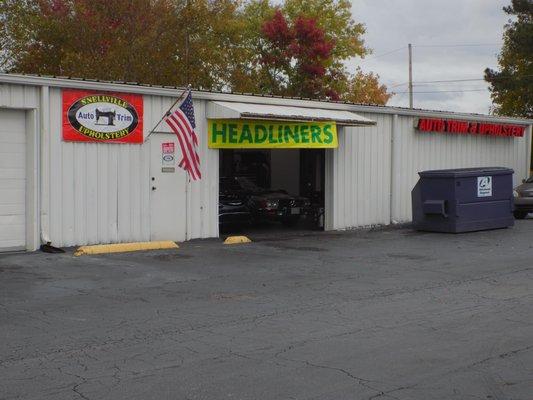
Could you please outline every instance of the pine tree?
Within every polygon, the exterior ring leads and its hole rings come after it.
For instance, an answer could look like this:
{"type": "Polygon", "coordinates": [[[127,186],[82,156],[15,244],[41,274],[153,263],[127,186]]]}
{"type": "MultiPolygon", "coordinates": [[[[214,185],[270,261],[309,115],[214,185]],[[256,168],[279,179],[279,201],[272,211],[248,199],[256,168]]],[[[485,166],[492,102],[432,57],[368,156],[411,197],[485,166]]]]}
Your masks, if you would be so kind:
{"type": "Polygon", "coordinates": [[[494,105],[494,112],[501,115],[533,118],[533,0],[512,0],[511,5],[504,8],[504,12],[516,18],[509,22],[505,27],[503,47],[498,59],[500,70],[496,71],[488,68],[485,71],[485,78],[491,85],[490,89],[494,105]]]}

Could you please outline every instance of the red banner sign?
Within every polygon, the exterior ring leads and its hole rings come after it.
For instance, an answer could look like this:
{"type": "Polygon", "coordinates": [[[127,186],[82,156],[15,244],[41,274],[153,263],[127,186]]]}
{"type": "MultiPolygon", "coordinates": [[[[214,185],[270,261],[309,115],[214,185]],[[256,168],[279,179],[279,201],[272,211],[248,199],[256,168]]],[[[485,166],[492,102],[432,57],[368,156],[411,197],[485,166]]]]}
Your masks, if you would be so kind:
{"type": "Polygon", "coordinates": [[[525,132],[525,126],[518,125],[502,124],[453,120],[420,118],[418,122],[417,129],[423,132],[438,132],[460,134],[473,134],[506,137],[523,137],[525,132]]]}
{"type": "Polygon", "coordinates": [[[98,92],[82,90],[63,90],[63,140],[68,141],[115,143],[143,143],[143,100],[141,95],[105,92],[98,92]]]}

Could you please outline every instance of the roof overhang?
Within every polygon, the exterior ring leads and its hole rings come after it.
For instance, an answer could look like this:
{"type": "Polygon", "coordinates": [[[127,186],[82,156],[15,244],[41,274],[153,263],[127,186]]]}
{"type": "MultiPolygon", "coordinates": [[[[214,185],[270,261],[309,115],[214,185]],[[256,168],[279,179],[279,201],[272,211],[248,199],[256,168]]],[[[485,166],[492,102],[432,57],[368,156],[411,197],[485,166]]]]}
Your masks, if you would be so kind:
{"type": "Polygon", "coordinates": [[[333,121],[340,125],[351,126],[369,126],[376,125],[376,121],[374,121],[349,111],[314,108],[308,108],[292,106],[269,105],[265,104],[229,102],[221,101],[210,101],[207,106],[207,118],[214,119],[245,119],[268,120],[291,121],[333,121]]]}

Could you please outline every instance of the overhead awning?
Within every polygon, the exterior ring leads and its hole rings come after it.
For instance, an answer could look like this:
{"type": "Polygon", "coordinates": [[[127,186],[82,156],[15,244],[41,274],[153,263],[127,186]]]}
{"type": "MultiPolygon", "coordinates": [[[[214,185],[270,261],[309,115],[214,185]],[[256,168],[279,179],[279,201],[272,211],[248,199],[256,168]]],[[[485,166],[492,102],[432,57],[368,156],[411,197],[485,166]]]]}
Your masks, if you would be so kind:
{"type": "Polygon", "coordinates": [[[244,119],[267,120],[292,121],[333,121],[340,125],[351,126],[367,126],[376,125],[376,121],[371,120],[350,111],[300,107],[258,104],[243,103],[219,101],[212,101],[208,103],[207,114],[207,118],[212,119],[244,119]]]}

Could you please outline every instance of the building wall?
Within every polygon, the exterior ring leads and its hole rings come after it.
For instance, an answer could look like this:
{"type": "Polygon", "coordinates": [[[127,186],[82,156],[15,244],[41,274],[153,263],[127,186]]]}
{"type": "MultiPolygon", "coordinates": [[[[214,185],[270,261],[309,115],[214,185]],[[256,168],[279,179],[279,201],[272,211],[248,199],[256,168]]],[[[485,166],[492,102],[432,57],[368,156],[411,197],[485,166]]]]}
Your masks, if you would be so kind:
{"type": "Polygon", "coordinates": [[[411,208],[411,196],[410,192],[418,180],[418,172],[422,170],[473,167],[487,167],[491,166],[508,167],[515,170],[514,181],[515,185],[528,176],[528,134],[521,138],[482,136],[466,134],[421,133],[414,129],[418,118],[399,115],[394,136],[397,156],[393,171],[392,221],[397,222],[403,222],[410,221],[412,217],[411,208]]]}
{"type": "Polygon", "coordinates": [[[377,121],[377,125],[368,127],[344,127],[339,130],[339,148],[333,151],[329,159],[332,164],[332,189],[334,194],[332,200],[332,212],[326,214],[327,226],[331,229],[342,229],[361,226],[388,224],[390,220],[390,194],[391,148],[390,144],[391,132],[391,116],[383,114],[361,114],[366,117],[377,121]]]}
{"type": "Polygon", "coordinates": [[[339,147],[330,158],[332,171],[330,175],[334,192],[332,199],[332,209],[327,217],[327,224],[330,229],[348,229],[357,227],[407,222],[412,219],[411,204],[411,191],[418,179],[418,172],[424,170],[471,167],[500,166],[514,169],[514,183],[517,184],[529,175],[530,144],[531,128],[523,138],[514,138],[418,132],[415,128],[419,116],[404,116],[358,112],[363,116],[378,121],[376,126],[362,128],[358,127],[344,128],[339,137],[339,147]]]}
{"type": "MultiPolygon", "coordinates": [[[[50,140],[47,147],[49,154],[49,200],[48,221],[50,241],[58,246],[71,246],[81,244],[109,243],[150,240],[150,139],[142,144],[111,144],[64,142],[61,137],[61,90],[53,87],[50,91],[50,140]]],[[[186,236],[178,239],[183,240],[218,236],[218,152],[207,148],[204,136],[200,135],[200,155],[202,162],[203,178],[201,182],[190,182],[180,189],[187,192],[187,205],[186,236]]],[[[156,96],[144,96],[144,132],[145,138],[171,105],[172,98],[156,96]]],[[[195,104],[198,132],[207,131],[205,117],[205,101],[199,101],[195,104]]],[[[161,123],[156,132],[171,132],[165,123],[161,123]]]]}
{"type": "MultiPolygon", "coordinates": [[[[421,133],[413,129],[418,116],[476,120],[476,116],[350,105],[198,92],[194,100],[200,143],[203,179],[199,182],[184,182],[182,190],[186,192],[186,233],[183,239],[218,237],[218,150],[207,149],[207,126],[206,111],[208,102],[215,99],[235,101],[349,110],[377,121],[374,127],[339,127],[339,149],[326,151],[326,225],[328,229],[344,229],[409,221],[411,217],[410,192],[417,179],[417,172],[426,169],[484,166],[505,166],[515,169],[515,184],[528,175],[531,146],[531,123],[525,138],[508,138],[430,133],[421,133]]],[[[140,144],[108,144],[63,142],[61,132],[61,86],[114,91],[141,92],[144,97],[144,131],[145,137],[169,107],[177,91],[166,89],[65,81],[42,78],[10,77],[0,76],[0,107],[25,110],[28,139],[28,249],[36,249],[42,241],[50,241],[57,246],[150,240],[150,141],[140,144]],[[29,83],[10,84],[11,80],[18,80],[29,83]]],[[[157,132],[171,132],[163,122],[157,132]]],[[[528,123],[524,121],[499,119],[504,123],[528,123]]],[[[480,120],[497,121],[491,117],[479,116],[480,120]]]]}

